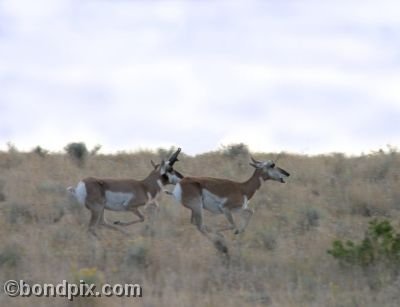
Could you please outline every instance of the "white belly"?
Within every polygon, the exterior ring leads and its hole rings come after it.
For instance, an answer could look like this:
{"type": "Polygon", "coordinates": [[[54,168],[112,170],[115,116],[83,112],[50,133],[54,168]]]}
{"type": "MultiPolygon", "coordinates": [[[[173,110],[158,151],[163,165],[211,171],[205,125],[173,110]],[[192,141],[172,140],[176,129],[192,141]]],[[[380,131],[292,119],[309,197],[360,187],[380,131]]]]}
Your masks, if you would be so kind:
{"type": "Polygon", "coordinates": [[[106,201],[105,208],[109,210],[118,211],[123,211],[127,210],[127,208],[130,202],[134,199],[134,193],[114,192],[110,191],[106,191],[105,196],[106,197],[106,201]]]}
{"type": "Polygon", "coordinates": [[[205,189],[204,188],[202,192],[203,196],[203,208],[215,214],[219,214],[223,213],[223,207],[227,200],[227,198],[223,198],[216,195],[212,193],[205,189]]]}

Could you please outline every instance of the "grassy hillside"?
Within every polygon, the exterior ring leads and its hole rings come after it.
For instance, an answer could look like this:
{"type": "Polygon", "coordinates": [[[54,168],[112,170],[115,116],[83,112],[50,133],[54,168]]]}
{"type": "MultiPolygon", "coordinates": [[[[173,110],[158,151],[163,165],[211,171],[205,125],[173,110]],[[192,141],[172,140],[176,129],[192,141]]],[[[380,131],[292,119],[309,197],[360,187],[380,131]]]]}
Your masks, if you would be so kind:
{"type": "MultiPolygon", "coordinates": [[[[84,165],[78,165],[66,155],[52,154],[22,153],[13,151],[0,153],[0,284],[9,279],[22,279],[32,283],[58,283],[65,278],[72,282],[81,278],[110,283],[140,283],[143,287],[143,298],[105,298],[75,299],[72,303],[63,298],[9,298],[0,293],[0,306],[33,306],[42,306],[278,306],[400,306],[400,276],[394,276],[388,268],[374,267],[367,270],[357,267],[343,267],[327,253],[334,239],[355,240],[362,238],[369,222],[374,218],[388,219],[396,229],[400,229],[400,154],[394,151],[349,158],[340,154],[311,157],[296,155],[284,155],[277,163],[291,173],[288,183],[266,182],[251,201],[250,206],[256,211],[245,233],[236,236],[229,232],[225,234],[231,253],[231,261],[225,261],[209,242],[190,223],[190,212],[167,195],[162,196],[160,212],[156,213],[151,207],[146,210],[147,221],[125,228],[131,235],[127,237],[108,229],[98,229],[99,239],[95,239],[86,231],[90,213],[67,196],[64,188],[87,176],[144,178],[151,169],[150,159],[159,160],[158,155],[148,152],[128,154],[90,156],[84,165]]],[[[201,175],[222,177],[243,181],[251,175],[253,170],[248,164],[248,157],[244,154],[213,152],[193,157],[182,155],[176,169],[187,175],[201,175]]],[[[105,212],[108,220],[131,220],[133,215],[123,213],[105,212]]],[[[205,223],[211,225],[225,223],[223,216],[215,217],[206,214],[205,223]]],[[[254,156],[259,159],[271,158],[275,155],[258,153],[254,156]]]]}

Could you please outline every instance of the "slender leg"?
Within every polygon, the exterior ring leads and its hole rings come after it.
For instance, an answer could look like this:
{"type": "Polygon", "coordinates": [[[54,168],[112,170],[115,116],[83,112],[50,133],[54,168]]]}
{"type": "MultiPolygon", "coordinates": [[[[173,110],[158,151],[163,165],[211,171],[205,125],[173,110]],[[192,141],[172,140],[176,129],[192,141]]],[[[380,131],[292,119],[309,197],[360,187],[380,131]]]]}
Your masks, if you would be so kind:
{"type": "Polygon", "coordinates": [[[195,211],[191,210],[191,224],[196,225],[195,219],[194,212],[195,211]]]}
{"type": "Polygon", "coordinates": [[[199,231],[213,243],[216,249],[228,257],[228,249],[226,244],[222,235],[211,231],[203,223],[203,200],[201,186],[199,185],[185,185],[181,188],[186,192],[181,195],[181,204],[185,207],[191,210],[191,223],[195,225],[199,231]],[[189,198],[184,196],[187,195],[193,195],[189,198]]]}
{"type": "Polygon", "coordinates": [[[141,213],[138,207],[134,207],[132,210],[132,211],[135,215],[139,217],[139,220],[135,220],[130,222],[127,222],[115,221],[114,224],[122,226],[126,226],[131,225],[137,223],[143,222],[145,219],[144,215],[141,213]]]}
{"type": "Polygon", "coordinates": [[[100,225],[107,228],[117,231],[118,231],[126,235],[128,235],[129,234],[125,231],[107,222],[107,221],[104,216],[104,209],[103,212],[101,214],[99,224],[100,225]]]}
{"type": "Polygon", "coordinates": [[[86,199],[85,204],[85,205],[87,209],[91,212],[91,218],[90,218],[88,231],[94,235],[96,236],[95,228],[96,230],[96,228],[102,220],[102,216],[104,209],[104,199],[101,195],[100,192],[89,195],[86,199]]]}
{"type": "Polygon", "coordinates": [[[196,208],[196,209],[192,208],[192,219],[197,227],[197,229],[213,243],[217,250],[227,255],[228,253],[228,249],[224,240],[223,236],[219,234],[213,234],[203,223],[203,218],[202,209],[200,208],[201,209],[196,208]]]}
{"type": "Polygon", "coordinates": [[[96,236],[97,236],[95,229],[99,222],[101,215],[102,214],[98,211],[94,209],[90,209],[91,215],[91,217],[89,223],[88,231],[92,234],[96,236]]]}
{"type": "Polygon", "coordinates": [[[223,211],[225,216],[230,224],[227,226],[221,228],[217,230],[218,233],[224,231],[228,230],[232,230],[235,229],[235,232],[239,230],[238,229],[233,218],[232,212],[227,208],[223,208],[223,211]]]}
{"type": "Polygon", "coordinates": [[[243,216],[244,220],[243,226],[239,229],[238,229],[233,233],[237,234],[242,233],[248,225],[251,218],[254,213],[254,211],[253,210],[249,208],[246,208],[241,211],[243,216]]]}
{"type": "Polygon", "coordinates": [[[153,202],[155,205],[157,212],[160,210],[160,206],[157,200],[153,200],[155,201],[153,202]]]}

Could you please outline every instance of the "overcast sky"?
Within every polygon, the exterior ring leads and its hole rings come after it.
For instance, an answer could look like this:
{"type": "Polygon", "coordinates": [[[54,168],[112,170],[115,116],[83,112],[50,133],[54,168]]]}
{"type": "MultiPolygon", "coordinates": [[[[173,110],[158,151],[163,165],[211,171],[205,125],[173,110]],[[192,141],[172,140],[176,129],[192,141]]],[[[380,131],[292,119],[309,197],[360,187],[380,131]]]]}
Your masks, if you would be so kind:
{"type": "Polygon", "coordinates": [[[254,151],[285,151],[310,154],[326,152],[366,153],[389,145],[400,145],[400,1],[295,1],[291,0],[225,1],[49,0],[0,0],[0,149],[5,149],[7,142],[12,142],[20,149],[29,150],[37,145],[58,151],[71,141],[84,141],[89,147],[101,143],[103,152],[172,146],[181,146],[186,153],[194,154],[217,149],[223,144],[245,142],[254,151]]]}

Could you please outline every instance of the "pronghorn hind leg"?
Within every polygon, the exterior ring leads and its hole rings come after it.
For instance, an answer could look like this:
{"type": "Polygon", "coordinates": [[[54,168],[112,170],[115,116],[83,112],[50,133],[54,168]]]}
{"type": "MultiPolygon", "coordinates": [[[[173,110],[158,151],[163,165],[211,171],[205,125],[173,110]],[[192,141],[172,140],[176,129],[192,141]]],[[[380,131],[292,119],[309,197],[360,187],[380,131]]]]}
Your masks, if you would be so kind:
{"type": "Polygon", "coordinates": [[[129,234],[125,231],[113,225],[108,222],[107,221],[104,216],[104,209],[103,211],[100,218],[99,225],[100,225],[107,228],[123,233],[124,235],[128,235],[129,234]]]}
{"type": "Polygon", "coordinates": [[[114,224],[122,226],[128,226],[137,223],[143,222],[145,219],[144,215],[143,215],[137,207],[134,207],[132,210],[132,211],[135,215],[139,217],[139,220],[136,220],[129,222],[114,221],[114,224]]]}
{"type": "Polygon", "coordinates": [[[101,212],[93,208],[90,208],[91,216],[89,223],[88,230],[88,232],[96,236],[97,236],[96,231],[95,233],[95,228],[96,228],[100,220],[101,216],[101,212]]]}
{"type": "Polygon", "coordinates": [[[192,208],[192,216],[191,218],[194,222],[197,227],[198,230],[213,243],[216,249],[224,254],[228,255],[228,249],[223,236],[220,234],[212,234],[208,228],[203,223],[203,218],[202,209],[197,209],[197,210],[192,208]]]}
{"type": "Polygon", "coordinates": [[[95,193],[92,194],[87,197],[85,201],[85,205],[87,209],[91,212],[91,217],[89,222],[88,231],[94,235],[97,236],[95,230],[99,224],[100,223],[102,222],[104,209],[104,199],[99,191],[96,190],[95,193]]]}
{"type": "Polygon", "coordinates": [[[193,210],[191,210],[191,224],[196,225],[195,215],[193,210]]]}
{"type": "Polygon", "coordinates": [[[217,230],[217,233],[223,232],[221,231],[231,230],[235,229],[235,232],[239,230],[238,229],[235,222],[233,218],[232,212],[227,208],[223,208],[223,212],[229,223],[229,225],[221,228],[217,230]]]}
{"type": "Polygon", "coordinates": [[[239,229],[238,229],[233,233],[235,234],[239,234],[243,232],[248,225],[251,218],[254,212],[255,211],[249,208],[246,208],[241,211],[242,218],[244,219],[243,226],[239,229]]]}

